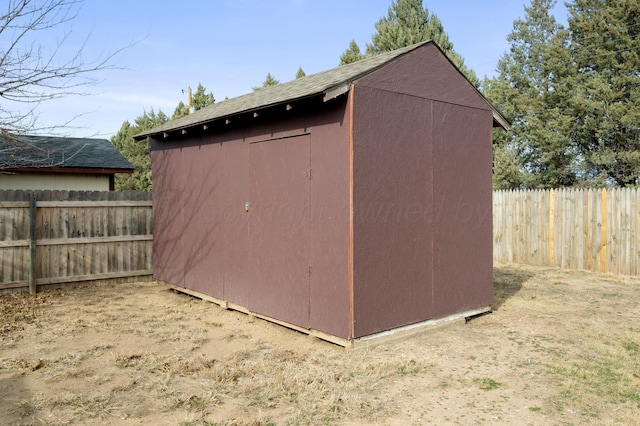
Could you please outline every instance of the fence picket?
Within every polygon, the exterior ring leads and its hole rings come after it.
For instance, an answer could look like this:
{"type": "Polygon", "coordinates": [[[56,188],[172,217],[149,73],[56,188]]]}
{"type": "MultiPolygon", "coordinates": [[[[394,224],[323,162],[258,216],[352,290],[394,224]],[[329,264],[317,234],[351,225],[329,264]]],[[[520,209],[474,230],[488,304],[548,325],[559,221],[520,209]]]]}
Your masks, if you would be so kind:
{"type": "Polygon", "coordinates": [[[607,190],[585,189],[567,189],[520,191],[495,191],[493,200],[494,250],[494,260],[505,262],[517,262],[543,266],[556,266],[561,268],[587,270],[626,275],[640,275],[640,193],[638,189],[617,188],[607,190]]]}
{"type": "MultiPolygon", "coordinates": [[[[36,207],[36,266],[35,275],[37,285],[57,284],[95,279],[136,277],[141,279],[152,274],[151,195],[142,193],[111,193],[71,191],[34,191],[37,202],[36,207]]],[[[0,291],[23,291],[28,288],[30,257],[28,243],[30,234],[29,227],[28,202],[32,191],[0,191],[0,291]]]]}

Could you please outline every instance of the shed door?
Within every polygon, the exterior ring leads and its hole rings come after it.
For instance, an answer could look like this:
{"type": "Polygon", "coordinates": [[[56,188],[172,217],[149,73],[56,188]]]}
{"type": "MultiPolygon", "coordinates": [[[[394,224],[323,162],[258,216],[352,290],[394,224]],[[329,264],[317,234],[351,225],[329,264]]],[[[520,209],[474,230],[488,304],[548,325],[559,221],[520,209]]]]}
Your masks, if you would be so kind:
{"type": "Polygon", "coordinates": [[[310,192],[310,135],[305,135],[253,143],[250,147],[250,188],[248,200],[251,204],[249,208],[249,267],[254,275],[252,293],[249,297],[251,311],[279,319],[303,327],[309,327],[309,288],[310,192]]]}

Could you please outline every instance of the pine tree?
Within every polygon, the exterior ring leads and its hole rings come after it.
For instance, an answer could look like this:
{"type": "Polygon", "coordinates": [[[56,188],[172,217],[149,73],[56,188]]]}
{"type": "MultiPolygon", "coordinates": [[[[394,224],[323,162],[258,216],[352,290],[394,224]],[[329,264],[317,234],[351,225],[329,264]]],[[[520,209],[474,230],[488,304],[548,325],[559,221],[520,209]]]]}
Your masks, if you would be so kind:
{"type": "Polygon", "coordinates": [[[569,67],[566,47],[568,34],[550,13],[556,0],[532,0],[531,5],[525,8],[525,18],[514,21],[513,31],[509,34],[510,50],[499,60],[497,68],[499,74],[495,79],[485,82],[483,90],[499,109],[511,119],[512,125],[509,134],[496,136],[494,142],[494,186],[498,188],[528,187],[543,188],[571,186],[577,182],[575,150],[569,137],[568,126],[570,119],[565,110],[568,94],[565,86],[560,80],[569,67]]]}
{"type": "Polygon", "coordinates": [[[265,88],[279,84],[280,84],[280,81],[276,79],[269,73],[268,73],[262,85],[263,86],[252,87],[253,92],[254,91],[258,91],[264,88],[265,88]]]}
{"type": "Polygon", "coordinates": [[[190,113],[189,107],[182,101],[179,102],[179,103],[174,110],[174,111],[171,117],[172,120],[175,119],[189,115],[190,113]]]}
{"type": "Polygon", "coordinates": [[[361,52],[359,47],[354,39],[350,43],[349,47],[340,57],[340,65],[344,65],[355,62],[359,61],[365,57],[361,52]]]}
{"type": "Polygon", "coordinates": [[[450,41],[439,18],[429,12],[427,8],[422,6],[422,0],[395,0],[389,8],[387,17],[383,17],[375,24],[376,32],[372,37],[372,43],[367,45],[366,54],[370,56],[408,46],[417,43],[430,40],[434,41],[457,67],[461,70],[474,85],[478,86],[480,82],[474,72],[465,66],[463,58],[453,50],[453,45],[450,41]]]}
{"type": "Polygon", "coordinates": [[[117,174],[115,180],[116,190],[121,191],[133,190],[134,191],[151,191],[151,172],[150,143],[148,140],[138,141],[133,140],[133,136],[143,131],[148,130],[168,122],[168,117],[160,110],[157,114],[152,110],[149,112],[144,112],[142,116],[137,117],[132,125],[129,121],[125,121],[116,135],[111,138],[111,142],[130,162],[134,167],[134,173],[129,175],[121,174],[117,174]]]}
{"type": "Polygon", "coordinates": [[[299,67],[298,72],[297,70],[295,78],[298,79],[306,76],[306,74],[302,68],[303,67],[299,67]]]}
{"type": "MultiPolygon", "coordinates": [[[[215,103],[215,98],[212,92],[206,93],[206,89],[200,82],[194,94],[190,94],[191,100],[191,106],[195,112],[196,111],[214,103],[215,103]]],[[[188,105],[185,105],[183,101],[180,101],[173,113],[171,119],[179,118],[187,115],[191,112],[188,105]]],[[[188,91],[191,91],[190,87],[188,91]]]]}
{"type": "Polygon", "coordinates": [[[197,111],[215,103],[215,98],[212,92],[206,93],[206,89],[200,82],[195,92],[192,97],[192,106],[195,111],[197,111]]]}
{"type": "Polygon", "coordinates": [[[585,163],[585,173],[597,184],[615,184],[621,186],[637,185],[640,174],[640,71],[640,2],[633,0],[576,0],[568,6],[570,15],[568,21],[572,37],[570,47],[571,60],[575,67],[575,74],[566,76],[565,81],[573,93],[569,105],[573,118],[572,131],[585,163]]]}
{"type": "Polygon", "coordinates": [[[513,110],[508,101],[508,95],[511,91],[509,84],[505,78],[499,76],[492,79],[485,78],[482,84],[483,92],[493,103],[512,123],[511,129],[507,132],[501,129],[493,129],[493,185],[494,189],[516,189],[525,187],[529,178],[526,170],[523,165],[521,147],[513,137],[513,127],[519,123],[513,119],[513,110]]]}

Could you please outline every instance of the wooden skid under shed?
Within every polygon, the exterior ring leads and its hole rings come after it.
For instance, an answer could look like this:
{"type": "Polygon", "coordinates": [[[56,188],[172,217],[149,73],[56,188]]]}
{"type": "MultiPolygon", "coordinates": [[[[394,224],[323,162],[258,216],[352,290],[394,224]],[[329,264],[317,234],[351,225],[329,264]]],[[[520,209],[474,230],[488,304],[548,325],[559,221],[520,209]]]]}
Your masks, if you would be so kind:
{"type": "Polygon", "coordinates": [[[467,319],[491,312],[490,306],[480,308],[455,314],[442,318],[430,320],[397,328],[390,330],[350,340],[341,338],[316,330],[303,328],[268,316],[253,312],[243,306],[226,301],[189,289],[160,281],[174,291],[186,294],[213,303],[224,309],[234,310],[258,318],[262,319],[319,339],[350,349],[363,349],[373,347],[381,344],[395,342],[432,330],[447,326],[464,324],[467,319]]]}

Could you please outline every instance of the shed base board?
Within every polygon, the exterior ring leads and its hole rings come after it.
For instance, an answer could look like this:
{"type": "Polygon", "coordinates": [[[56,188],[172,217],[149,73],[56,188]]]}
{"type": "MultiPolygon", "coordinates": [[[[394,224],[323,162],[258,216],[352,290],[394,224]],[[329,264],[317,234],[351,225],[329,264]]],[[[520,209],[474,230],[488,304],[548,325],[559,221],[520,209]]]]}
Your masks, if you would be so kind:
{"type": "Polygon", "coordinates": [[[253,312],[243,306],[226,301],[189,289],[161,281],[175,291],[187,294],[215,304],[225,309],[233,310],[247,314],[253,317],[262,319],[279,325],[335,344],[349,348],[352,346],[351,341],[346,339],[341,338],[316,330],[308,329],[258,313],[253,312]]]}
{"type": "Polygon", "coordinates": [[[425,321],[354,339],[346,339],[313,329],[308,329],[258,313],[252,312],[244,306],[225,301],[193,290],[160,281],[173,290],[182,293],[213,303],[223,308],[241,312],[253,317],[262,319],[316,338],[350,349],[361,349],[405,339],[427,331],[455,324],[464,324],[467,318],[473,317],[492,311],[490,306],[475,309],[455,314],[442,318],[425,321]]]}
{"type": "Polygon", "coordinates": [[[487,306],[454,314],[441,318],[429,320],[369,335],[354,339],[350,342],[353,349],[359,349],[402,340],[408,338],[436,329],[448,326],[457,325],[466,323],[467,319],[491,312],[491,307],[487,306]]]}

